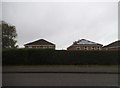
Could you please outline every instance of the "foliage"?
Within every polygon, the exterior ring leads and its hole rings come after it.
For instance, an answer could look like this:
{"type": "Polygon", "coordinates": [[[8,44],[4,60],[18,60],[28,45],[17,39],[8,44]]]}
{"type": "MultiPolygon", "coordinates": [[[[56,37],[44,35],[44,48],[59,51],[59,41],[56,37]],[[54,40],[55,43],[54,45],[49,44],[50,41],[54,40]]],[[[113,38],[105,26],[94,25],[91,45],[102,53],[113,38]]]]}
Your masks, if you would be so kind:
{"type": "Polygon", "coordinates": [[[2,58],[3,64],[4,65],[114,65],[118,64],[118,51],[80,51],[82,52],[78,51],[73,51],[57,50],[48,50],[32,49],[5,49],[7,50],[3,50],[3,56],[2,54],[3,60],[2,58]]]}
{"type": "Polygon", "coordinates": [[[10,25],[7,23],[3,21],[2,22],[2,48],[14,48],[18,47],[16,44],[17,41],[15,39],[17,36],[16,30],[15,26],[10,25]]]}

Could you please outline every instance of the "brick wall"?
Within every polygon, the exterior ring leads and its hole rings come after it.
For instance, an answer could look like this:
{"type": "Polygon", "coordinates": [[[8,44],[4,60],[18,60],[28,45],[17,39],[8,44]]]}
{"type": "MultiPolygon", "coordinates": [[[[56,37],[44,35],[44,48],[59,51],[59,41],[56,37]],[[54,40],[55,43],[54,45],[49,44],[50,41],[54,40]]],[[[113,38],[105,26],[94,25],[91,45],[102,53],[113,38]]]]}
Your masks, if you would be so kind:
{"type": "Polygon", "coordinates": [[[68,50],[102,50],[102,47],[100,46],[71,46],[66,49],[68,50]]]}

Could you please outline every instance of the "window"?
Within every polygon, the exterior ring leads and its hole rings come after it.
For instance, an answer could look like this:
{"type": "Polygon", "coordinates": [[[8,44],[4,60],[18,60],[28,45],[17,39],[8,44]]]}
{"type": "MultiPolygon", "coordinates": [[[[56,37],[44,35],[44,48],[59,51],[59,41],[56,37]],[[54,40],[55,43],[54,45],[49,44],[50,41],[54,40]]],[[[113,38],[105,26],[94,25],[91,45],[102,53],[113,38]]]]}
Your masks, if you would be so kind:
{"type": "Polygon", "coordinates": [[[32,48],[32,46],[27,47],[30,48],[32,48]]]}
{"type": "Polygon", "coordinates": [[[96,47],[92,47],[92,50],[96,49],[94,48],[96,47]]]}
{"type": "Polygon", "coordinates": [[[102,48],[98,47],[97,46],[98,50],[102,50],[100,49],[102,48]]]}
{"type": "Polygon", "coordinates": [[[49,46],[49,48],[52,48],[52,46],[49,46]]]}
{"type": "Polygon", "coordinates": [[[84,50],[88,50],[88,47],[84,47],[84,50]]]}
{"type": "Polygon", "coordinates": [[[80,50],[80,47],[77,47],[76,50],[80,50]]]}
{"type": "Polygon", "coordinates": [[[100,48],[101,47],[97,47],[99,51],[100,48]]]}
{"type": "Polygon", "coordinates": [[[45,50],[47,47],[48,46],[44,46],[45,50]]]}

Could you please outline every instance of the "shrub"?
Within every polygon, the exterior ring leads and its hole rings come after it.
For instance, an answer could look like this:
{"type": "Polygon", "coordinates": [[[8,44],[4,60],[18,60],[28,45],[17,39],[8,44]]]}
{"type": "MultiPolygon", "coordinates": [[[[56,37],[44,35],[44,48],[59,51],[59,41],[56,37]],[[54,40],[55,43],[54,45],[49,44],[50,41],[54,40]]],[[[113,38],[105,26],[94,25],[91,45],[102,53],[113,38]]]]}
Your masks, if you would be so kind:
{"type": "Polygon", "coordinates": [[[114,65],[118,64],[118,55],[119,51],[74,51],[58,50],[48,50],[32,49],[7,49],[2,51],[2,64],[5,65],[97,65],[95,64],[100,65],[114,65]]]}

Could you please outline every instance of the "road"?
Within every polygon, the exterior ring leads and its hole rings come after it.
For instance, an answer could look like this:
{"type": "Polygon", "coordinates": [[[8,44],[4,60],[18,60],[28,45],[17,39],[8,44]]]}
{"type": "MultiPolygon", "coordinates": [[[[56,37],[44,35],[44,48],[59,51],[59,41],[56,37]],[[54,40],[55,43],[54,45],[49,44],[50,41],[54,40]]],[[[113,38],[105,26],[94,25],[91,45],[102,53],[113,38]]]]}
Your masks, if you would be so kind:
{"type": "Polygon", "coordinates": [[[103,74],[89,73],[91,74],[87,73],[4,73],[3,76],[3,86],[117,86],[118,84],[118,74],[103,74]]]}
{"type": "Polygon", "coordinates": [[[9,66],[7,67],[3,67],[2,82],[3,86],[118,86],[118,70],[117,66],[9,66]]]}

